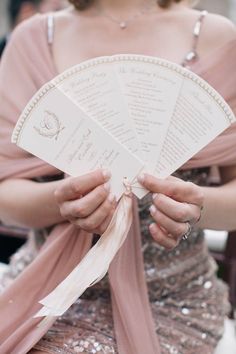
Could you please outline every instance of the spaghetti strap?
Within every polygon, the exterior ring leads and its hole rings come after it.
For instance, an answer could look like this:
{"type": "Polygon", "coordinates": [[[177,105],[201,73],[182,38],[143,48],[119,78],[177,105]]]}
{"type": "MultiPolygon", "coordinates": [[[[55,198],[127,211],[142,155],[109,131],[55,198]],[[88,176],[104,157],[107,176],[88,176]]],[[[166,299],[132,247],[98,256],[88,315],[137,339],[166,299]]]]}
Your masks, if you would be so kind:
{"type": "Polygon", "coordinates": [[[53,44],[54,34],[54,17],[52,13],[50,13],[49,15],[48,13],[47,20],[47,40],[49,45],[52,45],[53,44]]]}
{"type": "Polygon", "coordinates": [[[183,61],[182,65],[186,67],[187,66],[198,59],[199,57],[197,52],[197,48],[200,35],[202,27],[203,22],[208,12],[205,10],[203,11],[202,11],[197,21],[194,26],[193,31],[193,41],[191,50],[187,53],[183,61]]]}

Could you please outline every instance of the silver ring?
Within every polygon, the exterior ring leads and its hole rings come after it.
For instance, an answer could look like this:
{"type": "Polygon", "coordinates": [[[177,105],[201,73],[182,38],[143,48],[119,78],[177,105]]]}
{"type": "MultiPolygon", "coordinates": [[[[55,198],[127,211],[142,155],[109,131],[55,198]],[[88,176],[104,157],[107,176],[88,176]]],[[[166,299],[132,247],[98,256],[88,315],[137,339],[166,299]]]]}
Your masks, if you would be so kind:
{"type": "Polygon", "coordinates": [[[192,231],[192,227],[190,223],[191,222],[186,222],[186,224],[188,228],[186,232],[182,237],[183,240],[187,240],[190,235],[192,231]]]}
{"type": "Polygon", "coordinates": [[[199,217],[196,222],[197,224],[200,220],[202,216],[203,206],[204,205],[200,206],[199,205],[200,213],[199,217]]]}

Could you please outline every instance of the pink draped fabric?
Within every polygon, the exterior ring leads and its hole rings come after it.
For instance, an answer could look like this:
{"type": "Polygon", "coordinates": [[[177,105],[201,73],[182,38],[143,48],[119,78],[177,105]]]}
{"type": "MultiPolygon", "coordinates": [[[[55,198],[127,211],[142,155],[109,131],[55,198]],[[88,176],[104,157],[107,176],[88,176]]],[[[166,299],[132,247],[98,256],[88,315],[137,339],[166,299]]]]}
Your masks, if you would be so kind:
{"type": "MultiPolygon", "coordinates": [[[[54,322],[55,318],[50,319],[44,326],[36,326],[41,320],[32,316],[42,307],[38,302],[58,285],[72,270],[80,261],[91,246],[92,235],[65,223],[55,227],[35,259],[4,293],[0,298],[0,318],[5,320],[0,322],[0,352],[14,354],[25,353],[32,348],[54,322]]],[[[10,143],[10,137],[14,126],[21,112],[28,101],[39,88],[57,74],[46,39],[46,17],[37,15],[19,27],[13,35],[1,63],[0,74],[0,179],[13,178],[29,178],[58,173],[55,169],[20,149],[10,143]]],[[[126,241],[111,264],[109,271],[109,276],[111,288],[114,323],[119,353],[124,354],[156,354],[161,353],[149,304],[146,284],[144,274],[137,209],[134,202],[134,221],[126,241]]],[[[221,93],[236,112],[236,96],[235,92],[236,72],[234,66],[236,62],[236,41],[231,41],[222,48],[217,49],[213,56],[206,57],[193,67],[194,71],[204,78],[221,93]]],[[[186,164],[183,168],[192,168],[216,164],[221,165],[231,165],[236,163],[236,151],[235,147],[236,129],[234,125],[186,164]]]]}
{"type": "MultiPolygon", "coordinates": [[[[236,69],[235,65],[236,61],[236,39],[235,39],[228,42],[210,54],[198,61],[191,69],[205,80],[221,94],[234,112],[236,115],[236,69]]],[[[225,131],[190,160],[183,166],[184,169],[198,167],[202,167],[216,165],[221,166],[234,165],[236,162],[236,124],[234,124],[225,131]]]]}

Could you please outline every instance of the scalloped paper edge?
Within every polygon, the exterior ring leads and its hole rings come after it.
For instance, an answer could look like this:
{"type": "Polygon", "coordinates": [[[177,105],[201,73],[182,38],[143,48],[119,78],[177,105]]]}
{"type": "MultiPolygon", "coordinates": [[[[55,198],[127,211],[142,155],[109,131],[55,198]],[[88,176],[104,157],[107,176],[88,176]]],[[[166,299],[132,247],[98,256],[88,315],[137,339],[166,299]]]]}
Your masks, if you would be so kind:
{"type": "Polygon", "coordinates": [[[16,144],[18,144],[20,137],[20,133],[24,125],[35,107],[39,102],[50,90],[60,86],[60,84],[74,75],[91,67],[106,63],[110,64],[121,61],[126,62],[139,62],[150,63],[170,70],[182,76],[186,79],[190,79],[192,81],[204,90],[217,104],[225,114],[227,121],[231,124],[236,121],[235,115],[234,114],[230,107],[221,95],[209,84],[203,79],[193,72],[179,65],[164,59],[151,56],[138,55],[134,54],[117,54],[119,55],[97,57],[80,63],[73,66],[63,72],[48,82],[39,89],[26,106],[21,115],[13,131],[11,141],[16,144]]]}

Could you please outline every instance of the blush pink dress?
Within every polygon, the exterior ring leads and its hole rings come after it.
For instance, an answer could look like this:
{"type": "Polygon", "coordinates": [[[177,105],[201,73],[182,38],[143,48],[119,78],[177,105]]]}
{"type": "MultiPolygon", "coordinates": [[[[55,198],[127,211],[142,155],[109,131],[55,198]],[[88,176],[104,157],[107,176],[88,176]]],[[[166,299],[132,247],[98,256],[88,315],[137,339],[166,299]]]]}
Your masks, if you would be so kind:
{"type": "MultiPolygon", "coordinates": [[[[109,275],[97,284],[86,291],[67,312],[43,332],[35,328],[35,324],[31,321],[32,314],[31,305],[36,297],[40,298],[59,282],[52,271],[58,266],[59,258],[53,263],[52,259],[62,248],[64,259],[60,269],[62,279],[78,263],[73,252],[78,238],[84,240],[80,245],[80,257],[84,254],[92,240],[91,235],[76,234],[76,241],[72,242],[72,232],[66,240],[63,235],[70,226],[59,225],[55,230],[32,230],[26,243],[12,258],[8,269],[0,280],[2,295],[0,299],[0,315],[5,315],[6,321],[0,328],[0,352],[4,354],[19,354],[29,352],[32,347],[50,354],[101,353],[118,353],[117,337],[119,341],[119,348],[132,348],[118,350],[122,354],[158,354],[212,354],[223,333],[224,318],[229,311],[227,286],[216,277],[216,264],[209,254],[202,230],[194,230],[188,240],[182,241],[178,247],[171,252],[167,251],[154,242],[149,234],[148,226],[151,221],[149,211],[150,197],[146,197],[135,209],[134,225],[131,232],[136,237],[141,229],[141,241],[138,245],[142,252],[143,261],[137,258],[137,269],[129,270],[129,262],[122,268],[119,264],[119,254],[109,275]],[[132,303],[136,301],[135,284],[129,292],[127,287],[133,278],[120,287],[114,281],[115,267],[120,270],[119,276],[128,271],[145,275],[145,285],[139,279],[137,289],[145,286],[155,335],[159,342],[158,346],[148,347],[148,337],[143,329],[144,321],[148,321],[149,311],[137,318],[132,303]],[[126,319],[134,318],[133,325],[127,324],[126,332],[134,330],[140,334],[135,343],[128,343],[133,334],[121,337],[118,322],[123,322],[119,317],[117,307],[126,319]],[[27,295],[21,307],[19,302],[27,291],[27,295]],[[17,316],[13,323],[11,316],[17,316]],[[37,285],[45,284],[43,289],[37,285]],[[122,308],[120,298],[124,301],[122,308]],[[27,318],[21,323],[22,317],[27,318]],[[51,281],[52,287],[47,285],[51,281]]],[[[0,122],[3,128],[0,134],[0,139],[2,143],[0,159],[0,179],[16,176],[30,178],[42,183],[50,179],[61,178],[60,172],[19,151],[8,143],[11,130],[25,104],[42,85],[57,74],[55,68],[50,48],[53,38],[53,19],[44,15],[38,15],[18,28],[14,35],[3,59],[3,68],[0,74],[0,81],[5,83],[0,90],[1,105],[0,110],[0,122]],[[10,93],[17,89],[17,99],[10,93]]],[[[234,150],[235,128],[225,137],[221,138],[204,152],[192,160],[176,174],[181,178],[204,186],[209,184],[209,166],[216,164],[231,164],[236,162],[236,155],[234,150]],[[222,156],[222,144],[228,150],[226,155],[222,156]]],[[[217,87],[222,89],[222,78],[215,75],[218,61],[207,58],[205,62],[200,61],[197,54],[197,42],[206,13],[202,13],[194,28],[194,46],[184,59],[182,64],[191,68],[198,73],[203,73],[205,78],[217,87]]],[[[235,54],[235,42],[233,41],[215,53],[218,58],[222,55],[222,49],[235,54]]],[[[227,86],[224,93],[229,102],[235,106],[236,101],[231,89],[227,86]]],[[[130,263],[132,263],[132,254],[130,250],[130,263]]],[[[143,298],[144,308],[147,298],[143,298]]]]}

